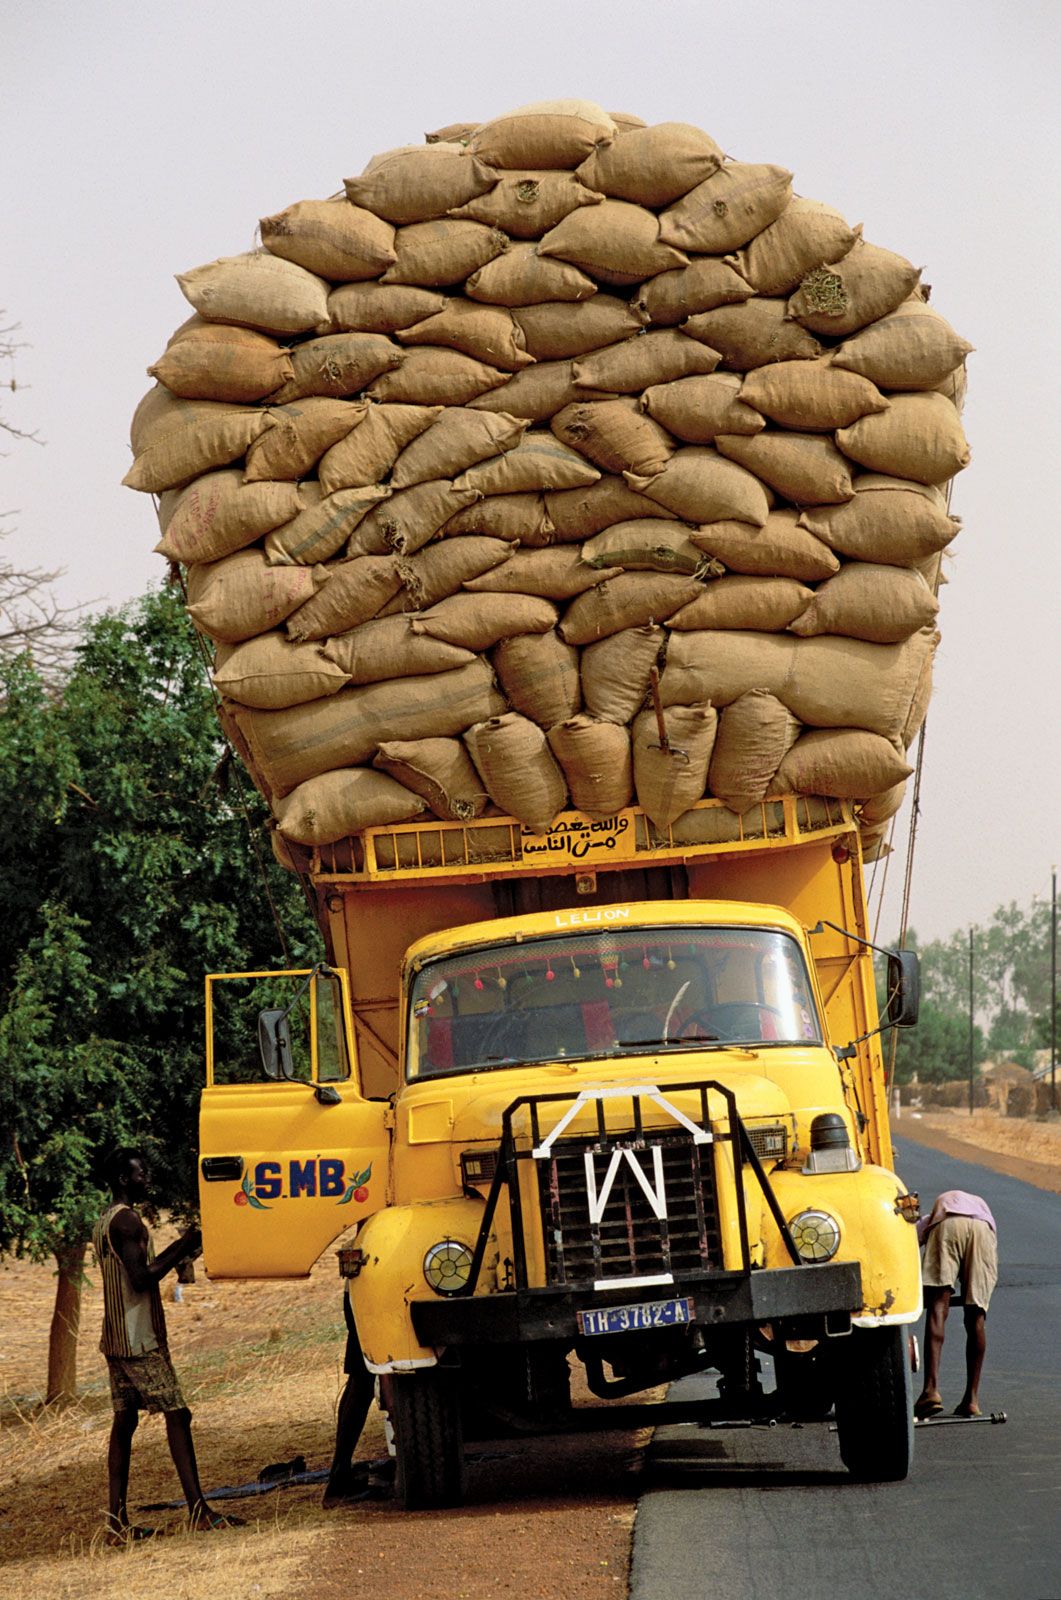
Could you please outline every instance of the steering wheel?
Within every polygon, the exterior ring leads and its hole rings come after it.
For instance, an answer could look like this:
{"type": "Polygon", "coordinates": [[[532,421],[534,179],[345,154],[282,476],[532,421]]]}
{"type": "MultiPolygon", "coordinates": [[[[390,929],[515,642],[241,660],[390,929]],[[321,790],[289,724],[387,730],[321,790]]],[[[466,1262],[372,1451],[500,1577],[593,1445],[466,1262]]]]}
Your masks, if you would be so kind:
{"type": "Polygon", "coordinates": [[[698,1038],[710,1041],[718,1041],[721,1036],[716,1032],[708,1030],[714,1027],[714,1012],[707,1009],[703,1009],[691,1014],[686,1018],[677,1031],[675,1037],[681,1040],[698,1038]]]}
{"type": "Polygon", "coordinates": [[[644,1010],[633,1010],[612,1016],[617,1044],[623,1045],[645,1041],[654,1043],[662,1039],[662,1027],[658,1017],[654,1013],[644,1010]]]}
{"type": "Polygon", "coordinates": [[[703,1024],[707,1028],[723,1031],[705,1032],[699,1036],[715,1040],[738,1037],[748,1031],[758,1034],[761,1026],[760,1020],[763,1013],[782,1021],[781,1013],[775,1008],[756,1002],[726,1002],[694,1013],[684,1022],[679,1032],[681,1038],[689,1037],[688,1030],[694,1025],[703,1024]],[[756,1018],[749,1031],[747,1020],[752,1013],[756,1018]]]}

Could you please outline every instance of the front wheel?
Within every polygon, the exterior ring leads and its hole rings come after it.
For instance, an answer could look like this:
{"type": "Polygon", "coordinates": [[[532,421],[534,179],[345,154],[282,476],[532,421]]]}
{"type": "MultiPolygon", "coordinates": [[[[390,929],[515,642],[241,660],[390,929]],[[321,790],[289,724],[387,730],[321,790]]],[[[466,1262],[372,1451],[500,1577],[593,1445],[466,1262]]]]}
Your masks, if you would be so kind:
{"type": "Polygon", "coordinates": [[[899,1481],[908,1477],[913,1455],[913,1417],[911,1368],[908,1351],[908,1330],[903,1326],[872,1329],[854,1329],[838,1356],[836,1418],[841,1458],[854,1478],[867,1482],[899,1481]]]}
{"type": "Polygon", "coordinates": [[[459,1388],[456,1374],[437,1367],[391,1377],[391,1418],[396,1441],[396,1498],[405,1509],[428,1509],[460,1505],[465,1493],[465,1465],[459,1388]]]}

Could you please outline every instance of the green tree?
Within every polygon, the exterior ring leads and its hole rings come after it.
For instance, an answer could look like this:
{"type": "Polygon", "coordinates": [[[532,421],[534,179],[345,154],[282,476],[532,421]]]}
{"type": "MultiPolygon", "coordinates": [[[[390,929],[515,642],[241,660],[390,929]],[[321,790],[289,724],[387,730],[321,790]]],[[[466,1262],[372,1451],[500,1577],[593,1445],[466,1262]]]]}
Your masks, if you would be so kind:
{"type": "MultiPolygon", "coordinates": [[[[929,1002],[922,1002],[918,1023],[914,1028],[899,1030],[896,1051],[895,1077],[898,1084],[908,1083],[915,1077],[922,1083],[940,1083],[968,1077],[969,1039],[968,1017],[929,1002]]],[[[977,1024],[973,1031],[974,1065],[985,1059],[983,1032],[977,1024]]]]}

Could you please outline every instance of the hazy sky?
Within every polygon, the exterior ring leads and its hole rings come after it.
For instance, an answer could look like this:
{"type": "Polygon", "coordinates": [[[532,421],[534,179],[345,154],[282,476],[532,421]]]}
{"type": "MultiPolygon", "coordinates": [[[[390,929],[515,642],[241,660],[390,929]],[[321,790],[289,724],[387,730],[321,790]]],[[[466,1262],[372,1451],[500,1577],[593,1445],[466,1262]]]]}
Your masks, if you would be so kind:
{"type": "MultiPolygon", "coordinates": [[[[874,0],[827,8],[761,0],[720,7],[707,0],[536,0],[536,4],[447,7],[416,0],[369,6],[353,0],[182,0],[181,5],[103,0],[0,0],[5,48],[0,73],[4,203],[0,240],[0,305],[22,328],[18,394],[2,397],[5,416],[47,442],[7,450],[0,506],[18,511],[2,553],[12,560],[66,571],[58,587],[64,601],[121,604],[162,574],[151,500],[119,486],[129,463],[128,420],[170,332],[190,313],[173,274],[252,247],[257,219],[298,200],[332,194],[377,151],[420,139],[425,130],[544,98],[579,96],[656,121],[698,123],[735,158],[788,166],[798,192],[834,205],[871,240],[923,264],[933,303],[974,346],[965,419],[974,461],[956,483],[952,509],[964,519],[940,607],[943,638],[928,726],[911,923],[927,938],[988,917],[998,903],[1048,893],[1051,863],[1061,855],[1057,698],[1060,583],[1057,470],[1061,352],[1058,151],[1061,12],[1056,0],[874,0]]],[[[881,931],[896,928],[909,814],[906,807],[889,873],[881,931]]]]}

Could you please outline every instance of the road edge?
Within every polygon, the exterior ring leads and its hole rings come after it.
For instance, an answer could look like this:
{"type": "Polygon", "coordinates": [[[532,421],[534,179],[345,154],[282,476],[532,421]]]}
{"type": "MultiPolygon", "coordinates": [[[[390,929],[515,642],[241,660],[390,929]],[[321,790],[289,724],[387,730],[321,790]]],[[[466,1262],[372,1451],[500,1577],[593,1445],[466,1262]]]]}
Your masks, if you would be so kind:
{"type": "Polygon", "coordinates": [[[1052,1164],[1032,1161],[988,1149],[980,1145],[953,1137],[938,1130],[929,1128],[904,1117],[892,1124],[892,1136],[934,1149],[946,1155],[982,1166],[993,1172],[1018,1179],[1047,1192],[1061,1193],[1061,1172],[1052,1164]]]}

